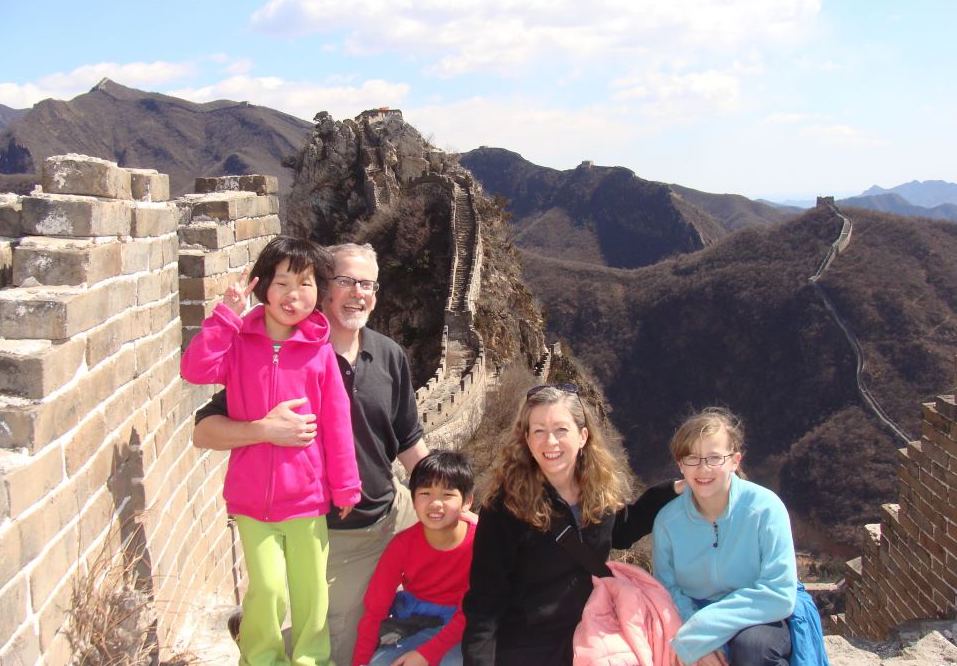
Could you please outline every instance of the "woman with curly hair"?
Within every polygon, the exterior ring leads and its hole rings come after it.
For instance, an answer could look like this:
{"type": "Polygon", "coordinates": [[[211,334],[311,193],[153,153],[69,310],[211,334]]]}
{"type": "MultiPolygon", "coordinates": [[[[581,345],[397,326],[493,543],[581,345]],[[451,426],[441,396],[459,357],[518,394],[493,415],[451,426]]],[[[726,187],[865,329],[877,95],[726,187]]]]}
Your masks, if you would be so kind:
{"type": "Polygon", "coordinates": [[[507,666],[563,665],[572,663],[572,637],[592,588],[592,576],[581,563],[556,542],[556,536],[567,528],[574,530],[574,536],[601,561],[606,560],[612,547],[627,548],[651,531],[657,511],[676,496],[674,481],[652,487],[630,505],[630,472],[622,452],[609,447],[590,410],[583,404],[574,385],[548,385],[531,388],[517,416],[510,437],[498,453],[484,497],[475,538],[469,590],[462,604],[467,623],[462,645],[465,664],[507,666]]]}

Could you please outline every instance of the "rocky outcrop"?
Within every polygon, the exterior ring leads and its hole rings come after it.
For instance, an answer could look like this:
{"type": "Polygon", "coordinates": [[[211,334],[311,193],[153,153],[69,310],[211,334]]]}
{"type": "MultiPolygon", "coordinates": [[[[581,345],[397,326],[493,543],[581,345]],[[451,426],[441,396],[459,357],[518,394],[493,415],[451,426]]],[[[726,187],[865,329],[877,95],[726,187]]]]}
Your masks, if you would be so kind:
{"type": "Polygon", "coordinates": [[[445,446],[468,435],[482,417],[486,389],[498,366],[519,360],[529,366],[541,355],[544,339],[542,320],[516,271],[519,261],[509,242],[502,212],[452,157],[430,145],[396,110],[375,108],[354,118],[336,122],[328,113],[318,113],[313,133],[295,161],[296,177],[290,198],[288,228],[326,245],[345,241],[370,242],[379,254],[382,291],[371,325],[398,340],[408,350],[416,380],[421,414],[434,446],[445,446]]]}

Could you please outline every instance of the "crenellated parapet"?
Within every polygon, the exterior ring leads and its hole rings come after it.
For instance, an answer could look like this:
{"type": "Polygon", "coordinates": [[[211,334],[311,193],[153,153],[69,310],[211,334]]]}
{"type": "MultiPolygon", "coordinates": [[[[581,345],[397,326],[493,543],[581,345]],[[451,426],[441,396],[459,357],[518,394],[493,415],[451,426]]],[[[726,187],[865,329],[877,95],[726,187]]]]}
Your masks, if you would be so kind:
{"type": "Polygon", "coordinates": [[[27,196],[0,195],[0,617],[0,663],[69,663],[80,637],[73,616],[100,597],[131,608],[127,628],[151,630],[163,657],[213,598],[221,603],[236,598],[236,550],[220,495],[227,457],[191,446],[193,415],[214,388],[189,386],[179,378],[180,347],[231,277],[240,273],[279,229],[274,180],[252,177],[260,191],[241,178],[204,181],[205,192],[169,202],[168,177],[155,171],[126,169],[103,160],[68,154],[51,158],[44,164],[42,190],[27,196]],[[76,586],[86,585],[92,594],[73,595],[76,586]]]}
{"type": "Polygon", "coordinates": [[[874,639],[884,639],[894,627],[909,620],[953,618],[957,612],[957,406],[953,395],[943,395],[924,405],[920,440],[912,442],[900,450],[900,466],[898,472],[899,504],[884,504],[881,524],[866,525],[862,557],[847,563],[846,570],[845,614],[831,618],[836,628],[844,634],[874,639]]]}

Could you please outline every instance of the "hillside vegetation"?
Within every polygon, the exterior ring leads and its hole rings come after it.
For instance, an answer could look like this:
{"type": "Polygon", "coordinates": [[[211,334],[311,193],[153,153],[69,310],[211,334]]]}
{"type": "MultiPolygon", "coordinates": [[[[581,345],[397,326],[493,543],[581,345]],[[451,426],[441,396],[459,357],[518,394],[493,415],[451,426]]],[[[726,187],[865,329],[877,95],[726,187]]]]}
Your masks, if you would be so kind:
{"type": "MultiPolygon", "coordinates": [[[[792,509],[818,523],[834,543],[854,543],[862,522],[877,519],[880,502],[892,501],[896,442],[864,411],[856,390],[854,353],[807,281],[841,228],[841,221],[825,210],[817,209],[775,228],[749,228],[733,234],[712,247],[637,270],[611,270],[524,252],[527,281],[543,304],[550,332],[566,339],[603,384],[635,469],[649,482],[676,473],[666,451],[669,436],[688,409],[721,403],[742,414],[749,429],[745,467],[754,478],[782,491],[792,509]]],[[[835,261],[822,283],[859,337],[867,355],[869,386],[894,416],[914,431],[919,413],[918,400],[950,386],[951,357],[957,349],[957,227],[951,224],[886,216],[850,209],[856,227],[849,250],[835,261]]]]}
{"type": "Polygon", "coordinates": [[[460,155],[460,161],[483,185],[486,190],[504,199],[515,229],[515,240],[519,247],[546,256],[620,268],[634,268],[649,265],[675,254],[696,251],[742,227],[778,222],[788,217],[788,213],[738,195],[711,194],[677,186],[642,179],[626,168],[594,166],[585,162],[576,169],[561,171],[532,164],[517,154],[503,149],[485,147],[460,155]]]}

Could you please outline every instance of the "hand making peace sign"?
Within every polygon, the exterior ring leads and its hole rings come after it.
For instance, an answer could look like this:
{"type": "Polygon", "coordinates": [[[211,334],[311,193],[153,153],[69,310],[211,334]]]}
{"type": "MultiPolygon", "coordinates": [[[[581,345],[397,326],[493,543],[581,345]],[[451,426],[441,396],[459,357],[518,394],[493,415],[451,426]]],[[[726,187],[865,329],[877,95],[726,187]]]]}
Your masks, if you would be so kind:
{"type": "Polygon", "coordinates": [[[233,311],[237,316],[241,316],[246,308],[249,296],[253,291],[260,279],[257,277],[247,283],[249,268],[246,268],[242,273],[239,281],[229,284],[225,291],[223,298],[223,303],[233,311]]]}

